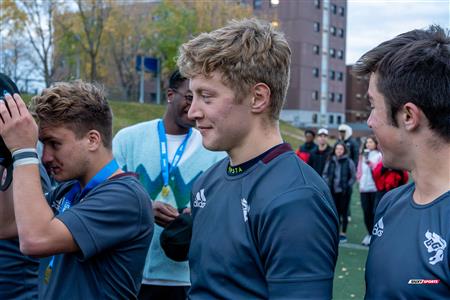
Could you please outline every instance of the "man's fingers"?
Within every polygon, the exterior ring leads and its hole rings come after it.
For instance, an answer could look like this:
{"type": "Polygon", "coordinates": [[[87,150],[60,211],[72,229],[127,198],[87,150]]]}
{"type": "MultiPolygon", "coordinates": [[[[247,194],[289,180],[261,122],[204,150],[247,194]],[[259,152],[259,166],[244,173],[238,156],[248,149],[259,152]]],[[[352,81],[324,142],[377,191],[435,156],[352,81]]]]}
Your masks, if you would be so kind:
{"type": "Polygon", "coordinates": [[[173,218],[177,217],[179,214],[177,210],[177,209],[170,205],[162,202],[160,201],[155,201],[153,205],[153,209],[157,212],[158,212],[167,216],[173,218]]]}
{"type": "Polygon", "coordinates": [[[19,117],[20,116],[14,96],[18,95],[19,94],[15,94],[13,95],[8,94],[4,96],[8,107],[11,118],[11,119],[15,119],[19,117]]]}
{"type": "Polygon", "coordinates": [[[4,123],[8,122],[11,118],[10,114],[7,108],[6,104],[4,100],[0,100],[0,113],[1,121],[4,123]]]}
{"type": "Polygon", "coordinates": [[[15,100],[17,109],[20,116],[21,114],[21,117],[24,113],[28,112],[28,109],[25,103],[19,94],[14,94],[13,96],[15,100]]]}
{"type": "Polygon", "coordinates": [[[155,223],[159,225],[159,226],[166,227],[170,222],[174,220],[174,218],[172,217],[167,216],[163,214],[155,214],[155,223]]]}

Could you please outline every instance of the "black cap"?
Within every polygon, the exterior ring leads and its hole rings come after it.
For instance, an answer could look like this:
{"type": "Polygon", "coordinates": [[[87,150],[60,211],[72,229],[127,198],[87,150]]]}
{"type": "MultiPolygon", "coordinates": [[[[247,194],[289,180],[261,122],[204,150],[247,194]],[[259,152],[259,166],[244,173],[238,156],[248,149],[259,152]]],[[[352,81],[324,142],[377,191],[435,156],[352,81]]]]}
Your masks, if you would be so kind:
{"type": "Polygon", "coordinates": [[[181,262],[188,260],[188,256],[190,244],[192,233],[192,228],[193,222],[191,214],[181,214],[168,225],[162,232],[160,236],[160,243],[163,250],[166,256],[175,261],[181,262]]]}

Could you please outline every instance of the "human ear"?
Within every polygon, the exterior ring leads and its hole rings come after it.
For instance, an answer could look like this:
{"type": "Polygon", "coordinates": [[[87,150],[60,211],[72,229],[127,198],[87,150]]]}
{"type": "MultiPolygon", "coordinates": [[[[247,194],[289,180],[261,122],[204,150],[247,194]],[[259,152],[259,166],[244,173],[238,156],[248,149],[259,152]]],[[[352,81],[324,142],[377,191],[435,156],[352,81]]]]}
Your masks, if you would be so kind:
{"type": "Polygon", "coordinates": [[[99,148],[102,143],[102,138],[100,133],[96,130],[91,130],[86,134],[87,140],[87,144],[88,150],[93,151],[99,148]]]}
{"type": "Polygon", "coordinates": [[[267,109],[270,105],[271,99],[271,92],[269,87],[264,83],[257,83],[253,88],[253,97],[251,103],[251,111],[255,113],[261,113],[267,110],[267,109]]]}
{"type": "Polygon", "coordinates": [[[423,122],[422,118],[423,118],[421,109],[416,105],[410,102],[407,103],[402,106],[401,117],[401,123],[402,121],[405,128],[405,129],[410,131],[414,130],[420,126],[421,121],[423,122]]]}

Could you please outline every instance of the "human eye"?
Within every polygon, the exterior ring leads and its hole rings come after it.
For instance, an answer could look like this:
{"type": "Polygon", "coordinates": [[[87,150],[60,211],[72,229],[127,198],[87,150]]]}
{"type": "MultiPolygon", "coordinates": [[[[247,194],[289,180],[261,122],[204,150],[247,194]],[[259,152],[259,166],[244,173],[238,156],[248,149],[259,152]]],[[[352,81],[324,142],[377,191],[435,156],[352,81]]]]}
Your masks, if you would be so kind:
{"type": "Polygon", "coordinates": [[[57,141],[52,140],[48,142],[49,146],[54,149],[57,150],[61,147],[61,143],[57,141]]]}
{"type": "Polygon", "coordinates": [[[207,103],[211,101],[211,97],[212,97],[210,93],[205,92],[201,92],[203,93],[200,93],[200,97],[201,97],[203,101],[207,103]]]}

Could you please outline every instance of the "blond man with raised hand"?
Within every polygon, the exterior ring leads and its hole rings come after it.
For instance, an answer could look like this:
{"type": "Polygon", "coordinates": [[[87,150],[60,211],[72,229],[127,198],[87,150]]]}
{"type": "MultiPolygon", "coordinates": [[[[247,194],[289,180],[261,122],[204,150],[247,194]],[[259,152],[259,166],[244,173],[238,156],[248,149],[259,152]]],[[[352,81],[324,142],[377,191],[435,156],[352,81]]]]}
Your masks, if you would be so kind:
{"type": "Polygon", "coordinates": [[[291,51],[285,37],[269,24],[255,19],[232,22],[224,27],[209,33],[204,33],[181,46],[178,63],[181,73],[190,79],[190,89],[194,94],[188,116],[196,121],[196,125],[203,137],[203,144],[207,149],[227,152],[228,156],[205,172],[195,183],[192,192],[193,231],[189,257],[191,272],[191,287],[189,294],[191,299],[292,299],[312,298],[329,299],[332,295],[332,285],[338,245],[338,221],[336,211],[327,186],[315,171],[299,159],[288,144],[284,143],[280,134],[278,118],[285,99],[289,81],[291,51]]]}

